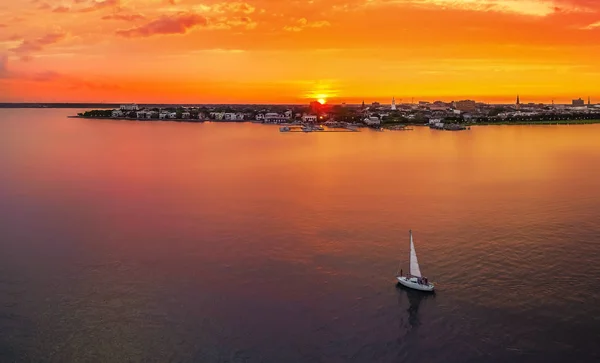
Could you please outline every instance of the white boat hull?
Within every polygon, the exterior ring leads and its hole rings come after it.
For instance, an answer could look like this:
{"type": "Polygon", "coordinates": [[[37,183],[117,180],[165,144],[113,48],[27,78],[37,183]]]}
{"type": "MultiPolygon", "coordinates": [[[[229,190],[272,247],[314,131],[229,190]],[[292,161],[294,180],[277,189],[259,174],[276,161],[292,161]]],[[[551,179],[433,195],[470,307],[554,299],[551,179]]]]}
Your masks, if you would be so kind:
{"type": "Polygon", "coordinates": [[[398,280],[400,284],[406,287],[411,288],[416,290],[429,292],[434,291],[434,285],[430,283],[426,284],[419,284],[417,278],[408,278],[404,276],[397,276],[397,280],[398,280]]]}

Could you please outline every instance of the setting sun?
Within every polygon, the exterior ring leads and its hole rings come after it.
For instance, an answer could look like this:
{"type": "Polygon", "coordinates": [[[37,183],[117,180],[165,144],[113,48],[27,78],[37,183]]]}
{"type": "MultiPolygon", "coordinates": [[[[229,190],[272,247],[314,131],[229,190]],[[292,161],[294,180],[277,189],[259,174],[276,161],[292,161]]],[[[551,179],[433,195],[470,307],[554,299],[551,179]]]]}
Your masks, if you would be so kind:
{"type": "Polygon", "coordinates": [[[322,98],[319,98],[318,101],[320,104],[324,104],[326,103],[326,99],[322,98]]]}

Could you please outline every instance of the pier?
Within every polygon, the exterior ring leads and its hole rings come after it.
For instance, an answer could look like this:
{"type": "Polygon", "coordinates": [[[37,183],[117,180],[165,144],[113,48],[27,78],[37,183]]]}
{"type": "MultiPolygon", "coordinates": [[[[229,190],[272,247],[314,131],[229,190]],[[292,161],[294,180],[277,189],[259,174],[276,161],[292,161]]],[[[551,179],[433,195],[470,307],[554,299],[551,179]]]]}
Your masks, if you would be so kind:
{"type": "Polygon", "coordinates": [[[357,128],[350,126],[345,127],[342,129],[337,128],[335,129],[326,129],[322,126],[302,125],[286,125],[279,128],[280,132],[285,133],[290,133],[288,132],[297,133],[309,133],[313,132],[328,133],[337,132],[335,133],[352,132],[360,132],[357,128]]]}

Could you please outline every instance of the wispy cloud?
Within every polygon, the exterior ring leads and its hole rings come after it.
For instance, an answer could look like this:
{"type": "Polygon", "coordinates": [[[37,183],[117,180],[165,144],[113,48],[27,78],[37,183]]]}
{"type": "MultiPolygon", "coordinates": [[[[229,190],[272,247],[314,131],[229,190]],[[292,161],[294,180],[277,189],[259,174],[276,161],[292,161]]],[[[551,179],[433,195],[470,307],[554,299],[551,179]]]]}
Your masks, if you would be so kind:
{"type": "Polygon", "coordinates": [[[197,5],[193,7],[194,10],[200,12],[209,12],[218,14],[231,13],[236,13],[251,14],[255,12],[256,8],[252,5],[245,2],[239,2],[235,1],[233,2],[226,2],[211,4],[213,5],[203,4],[197,5]]]}
{"type": "Polygon", "coordinates": [[[118,20],[129,21],[144,20],[145,16],[144,15],[135,13],[131,14],[125,14],[115,13],[117,14],[112,14],[103,16],[102,19],[105,20],[118,20]]]}
{"type": "Polygon", "coordinates": [[[600,28],[600,21],[593,23],[583,27],[580,29],[587,30],[591,30],[600,28]]]}
{"type": "Polygon", "coordinates": [[[57,13],[65,13],[70,11],[71,9],[69,7],[65,6],[58,6],[52,10],[52,12],[57,13]]]}
{"type": "Polygon", "coordinates": [[[168,15],[164,15],[143,25],[121,30],[117,30],[116,34],[123,37],[149,37],[155,35],[180,34],[184,34],[195,27],[200,26],[207,26],[208,22],[207,18],[195,13],[177,13],[179,14],[168,15]]]}
{"type": "Polygon", "coordinates": [[[0,55],[0,79],[3,79],[8,78],[9,74],[8,69],[8,56],[6,55],[0,55]]]}
{"type": "Polygon", "coordinates": [[[57,43],[63,40],[67,37],[67,33],[63,31],[56,31],[34,39],[25,39],[17,46],[9,50],[20,55],[23,59],[27,59],[32,53],[41,51],[47,46],[57,43]]]}
{"type": "Polygon", "coordinates": [[[332,26],[329,22],[324,20],[311,22],[309,21],[305,18],[301,18],[296,21],[293,25],[285,26],[283,29],[286,31],[295,32],[299,32],[307,28],[319,28],[332,26]]]}
{"type": "Polygon", "coordinates": [[[79,9],[79,12],[91,12],[104,9],[106,8],[117,7],[120,5],[120,0],[104,0],[100,1],[96,0],[92,1],[91,5],[86,6],[86,7],[79,9]]]}
{"type": "MultiPolygon", "coordinates": [[[[561,12],[585,12],[592,11],[591,2],[584,0],[576,1],[578,0],[367,0],[361,3],[366,7],[402,5],[437,8],[447,8],[471,11],[495,12],[522,15],[543,17],[561,12]]],[[[344,5],[338,5],[335,9],[348,12],[349,8],[345,3],[344,5]]]]}

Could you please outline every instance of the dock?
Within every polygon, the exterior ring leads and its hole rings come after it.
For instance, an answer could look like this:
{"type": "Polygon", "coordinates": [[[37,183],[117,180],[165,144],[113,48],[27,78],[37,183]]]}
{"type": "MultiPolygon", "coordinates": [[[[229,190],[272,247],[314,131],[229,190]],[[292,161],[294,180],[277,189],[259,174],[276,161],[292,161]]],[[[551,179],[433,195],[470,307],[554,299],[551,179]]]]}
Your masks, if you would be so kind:
{"type": "Polygon", "coordinates": [[[294,125],[286,125],[279,128],[280,132],[285,133],[293,132],[298,133],[310,133],[314,132],[327,133],[337,132],[335,133],[352,132],[359,132],[358,129],[351,126],[345,127],[342,129],[326,129],[321,126],[294,125]]]}

